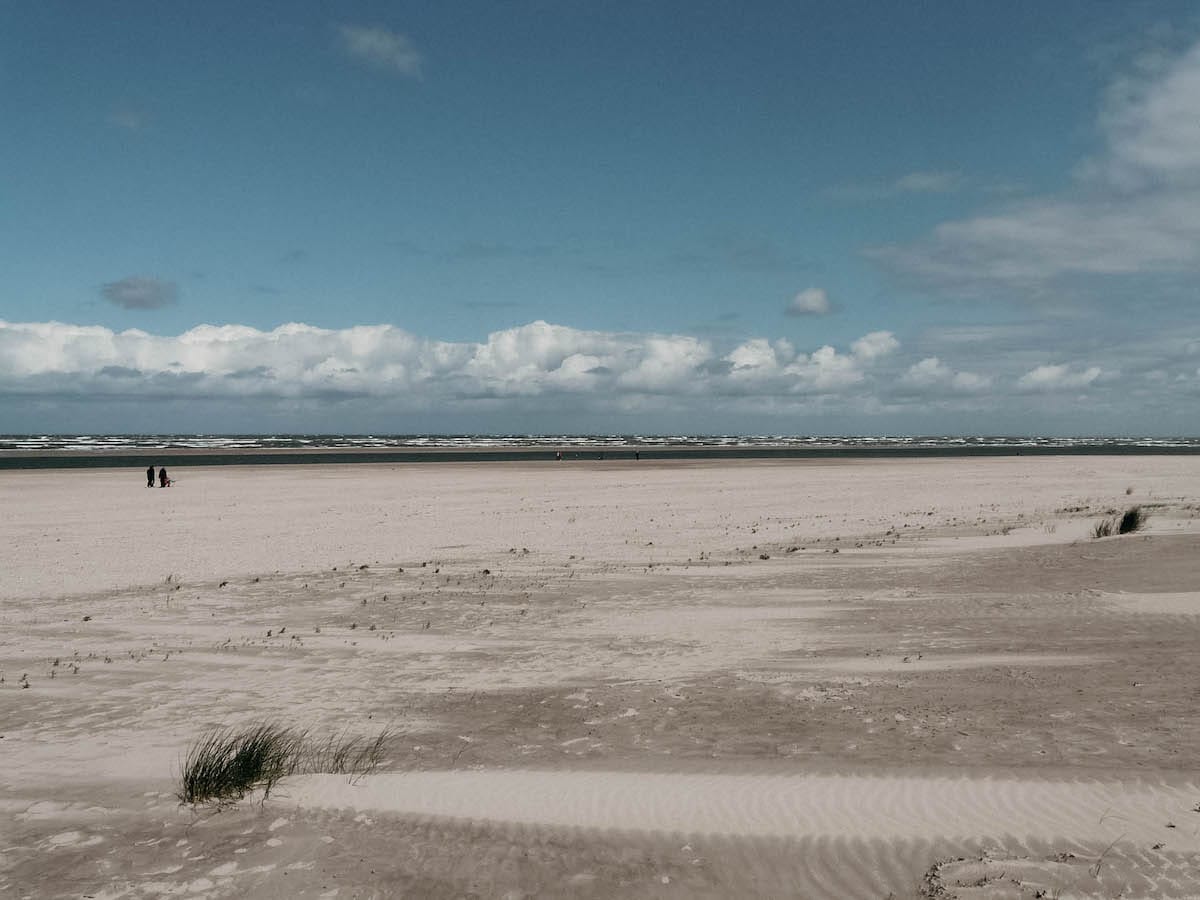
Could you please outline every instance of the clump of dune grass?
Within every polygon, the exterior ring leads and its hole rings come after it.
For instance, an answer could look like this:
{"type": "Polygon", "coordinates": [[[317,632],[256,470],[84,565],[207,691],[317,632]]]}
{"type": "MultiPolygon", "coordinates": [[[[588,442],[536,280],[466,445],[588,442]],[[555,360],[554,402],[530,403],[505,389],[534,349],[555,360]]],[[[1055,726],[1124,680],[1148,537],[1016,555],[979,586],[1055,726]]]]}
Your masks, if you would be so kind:
{"type": "Polygon", "coordinates": [[[307,731],[288,728],[267,722],[236,728],[216,728],[202,735],[190,748],[183,762],[177,798],[187,804],[232,802],[261,787],[264,802],[278,781],[290,775],[305,773],[348,774],[357,779],[375,770],[381,760],[390,732],[386,727],[373,739],[344,733],[321,740],[313,740],[307,731]]]}
{"type": "Polygon", "coordinates": [[[1101,538],[1110,536],[1114,534],[1125,534],[1138,531],[1145,523],[1147,516],[1140,506],[1134,506],[1126,510],[1123,514],[1105,519],[1095,525],[1092,533],[1094,538],[1101,538]]]}
{"type": "Polygon", "coordinates": [[[295,772],[302,738],[301,734],[271,723],[261,723],[238,729],[220,728],[209,731],[193,744],[184,759],[180,790],[176,793],[182,803],[231,802],[260,787],[264,789],[265,798],[278,780],[295,772]]]}

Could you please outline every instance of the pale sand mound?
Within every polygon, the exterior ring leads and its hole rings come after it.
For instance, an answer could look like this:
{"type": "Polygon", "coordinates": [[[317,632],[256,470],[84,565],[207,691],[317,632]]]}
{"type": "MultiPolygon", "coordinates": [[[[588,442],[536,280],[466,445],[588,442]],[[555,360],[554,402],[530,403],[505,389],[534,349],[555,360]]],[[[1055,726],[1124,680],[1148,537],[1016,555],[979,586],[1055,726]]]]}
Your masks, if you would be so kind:
{"type": "Polygon", "coordinates": [[[1200,782],[1177,784],[1104,780],[1055,781],[1035,779],[838,775],[773,775],[489,770],[481,771],[436,771],[378,774],[352,782],[344,776],[309,775],[289,781],[279,801],[302,806],[582,828],[794,838],[812,836],[861,839],[968,838],[983,835],[1004,835],[1033,840],[1052,840],[1066,834],[1079,841],[1121,841],[1147,845],[1168,841],[1174,850],[1200,852],[1200,814],[1191,810],[1200,794],[1200,782]]]}

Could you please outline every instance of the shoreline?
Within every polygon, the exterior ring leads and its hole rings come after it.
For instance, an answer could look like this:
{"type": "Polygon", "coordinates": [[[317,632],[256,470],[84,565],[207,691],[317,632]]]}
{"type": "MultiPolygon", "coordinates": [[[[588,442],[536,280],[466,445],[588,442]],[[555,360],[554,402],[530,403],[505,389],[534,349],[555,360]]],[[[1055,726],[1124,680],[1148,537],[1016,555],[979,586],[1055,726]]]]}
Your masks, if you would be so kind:
{"type": "Polygon", "coordinates": [[[357,464],[555,462],[559,448],[565,461],[655,461],[788,460],[801,461],[1014,458],[1019,457],[1200,456],[1200,445],[1142,446],[1098,442],[1060,446],[937,444],[933,445],[843,446],[712,446],[617,444],[585,447],[564,443],[561,448],[545,446],[493,448],[408,447],[391,449],[330,447],[298,448],[169,448],[158,451],[143,449],[85,452],[73,450],[28,451],[22,450],[0,451],[0,470],[90,469],[145,466],[151,463],[157,466],[304,465],[357,464]]]}

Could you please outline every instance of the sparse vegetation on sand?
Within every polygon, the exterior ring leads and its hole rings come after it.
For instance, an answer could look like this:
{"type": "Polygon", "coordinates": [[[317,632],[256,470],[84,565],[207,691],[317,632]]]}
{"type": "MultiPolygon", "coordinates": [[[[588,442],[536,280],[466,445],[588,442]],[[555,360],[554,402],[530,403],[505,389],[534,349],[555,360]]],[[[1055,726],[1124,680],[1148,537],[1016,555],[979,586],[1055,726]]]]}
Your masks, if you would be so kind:
{"type": "Polygon", "coordinates": [[[270,722],[235,728],[216,728],[203,735],[192,745],[184,759],[177,796],[182,803],[232,802],[261,787],[264,800],[279,780],[292,774],[315,773],[366,775],[377,766],[390,733],[386,728],[372,739],[344,734],[317,741],[311,740],[307,731],[286,728],[270,722]]]}
{"type": "Polygon", "coordinates": [[[1140,506],[1134,506],[1126,510],[1123,514],[1105,519],[1098,523],[1093,530],[1093,538],[1099,538],[1107,537],[1115,534],[1124,534],[1138,531],[1145,523],[1147,516],[1140,506]]]}
{"type": "Polygon", "coordinates": [[[385,744],[391,733],[385,729],[373,738],[343,734],[310,743],[305,751],[302,766],[304,771],[315,773],[362,775],[368,774],[375,769],[382,757],[385,744]]]}

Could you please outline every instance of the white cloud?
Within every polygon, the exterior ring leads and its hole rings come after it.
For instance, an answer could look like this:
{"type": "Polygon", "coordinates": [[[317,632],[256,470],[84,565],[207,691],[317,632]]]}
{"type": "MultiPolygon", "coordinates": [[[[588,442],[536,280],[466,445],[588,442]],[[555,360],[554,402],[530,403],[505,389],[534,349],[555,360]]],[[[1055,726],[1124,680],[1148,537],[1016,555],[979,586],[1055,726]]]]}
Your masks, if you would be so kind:
{"type": "Polygon", "coordinates": [[[940,224],[925,241],[873,249],[869,254],[896,268],[931,281],[957,287],[1002,284],[1028,286],[1063,276],[1172,274],[1200,271],[1200,126],[1200,47],[1200,42],[1149,75],[1119,80],[1109,92],[1098,123],[1105,142],[1101,153],[1080,165],[1076,188],[1069,193],[1020,203],[991,214],[940,224]]]}
{"type": "Polygon", "coordinates": [[[890,331],[875,331],[863,336],[851,344],[852,353],[861,360],[873,360],[891,353],[899,347],[899,342],[890,331]]]}
{"type": "MultiPolygon", "coordinates": [[[[759,338],[744,342],[724,357],[730,368],[728,380],[737,387],[786,394],[809,393],[824,394],[841,392],[865,381],[870,358],[858,354],[842,354],[830,345],[822,346],[810,354],[798,353],[787,340],[772,342],[759,338]]],[[[873,334],[857,342],[878,340],[873,334]]]]}
{"type": "Polygon", "coordinates": [[[1109,89],[1100,122],[1108,143],[1108,156],[1084,164],[1080,171],[1084,177],[1101,179],[1122,188],[1136,190],[1163,184],[1200,183],[1200,137],[1197,126],[1197,115],[1200,110],[1200,42],[1176,59],[1148,67],[1147,73],[1117,80],[1109,89]]]}
{"type": "Polygon", "coordinates": [[[825,345],[806,357],[799,357],[787,368],[801,379],[802,384],[819,391],[834,391],[857,384],[864,379],[863,357],[848,357],[838,353],[833,347],[825,345]]]}
{"type": "Polygon", "coordinates": [[[1078,389],[1087,387],[1095,382],[1103,374],[1101,367],[1093,366],[1074,371],[1067,365],[1063,364],[1041,365],[1019,377],[1017,384],[1020,389],[1034,392],[1078,389]]]}
{"type": "Polygon", "coordinates": [[[825,290],[815,287],[810,287],[798,293],[789,304],[786,311],[790,315],[826,315],[831,312],[832,307],[825,290]]]}
{"type": "MultiPolygon", "coordinates": [[[[690,336],[585,331],[540,321],[492,333],[484,342],[448,342],[419,337],[388,324],[328,330],[294,322],[266,332],[240,325],[200,325],[177,336],[157,336],[138,330],[115,332],[103,327],[56,323],[0,323],[0,391],[53,394],[68,385],[75,392],[102,394],[137,390],[173,395],[297,397],[328,396],[421,397],[423,402],[577,395],[591,402],[638,396],[673,397],[759,393],[788,396],[842,391],[863,381],[874,356],[857,351],[847,356],[826,345],[809,354],[799,353],[786,341],[749,340],[722,357],[709,342],[690,336]]],[[[877,331],[854,346],[895,347],[897,342],[888,333],[877,331]]]]}
{"type": "Polygon", "coordinates": [[[950,380],[953,376],[953,371],[936,357],[928,357],[911,366],[904,376],[906,381],[917,386],[925,386],[942,383],[950,380]]]}
{"type": "Polygon", "coordinates": [[[762,338],[756,338],[743,342],[726,356],[726,360],[732,365],[732,374],[745,376],[757,371],[768,371],[773,374],[777,372],[796,358],[796,352],[790,342],[783,340],[772,343],[762,338]]]}
{"type": "Polygon", "coordinates": [[[789,432],[825,427],[860,433],[1002,428],[1035,432],[1102,432],[1119,418],[1125,429],[1184,434],[1193,424],[1198,379],[1195,331],[1178,329],[1113,346],[1061,344],[1051,365],[1040,346],[948,344],[937,354],[908,355],[889,331],[872,332],[844,347],[825,345],[806,352],[784,339],[751,338],[725,347],[697,336],[589,331],[539,321],[494,332],[479,342],[431,340],[388,324],[331,330],[293,322],[267,331],[236,324],[198,326],[175,336],[56,322],[0,322],[0,419],[12,431],[111,428],[342,430],[359,428],[574,430],[611,427],[620,422],[648,431],[738,429],[789,432]],[[1099,363],[1116,355],[1123,362],[1120,376],[1099,363]],[[958,359],[970,360],[972,372],[959,369],[958,359]]]}
{"type": "Polygon", "coordinates": [[[991,385],[991,378],[966,371],[956,371],[936,357],[927,357],[909,367],[902,379],[905,383],[917,388],[940,388],[967,393],[985,390],[991,385]]]}
{"type": "Polygon", "coordinates": [[[338,30],[341,47],[350,56],[374,68],[398,73],[409,77],[420,78],[424,58],[406,35],[380,27],[368,27],[357,25],[341,25],[338,30]]]}

